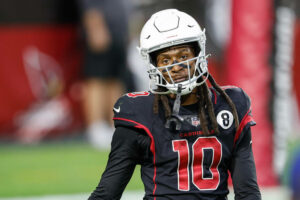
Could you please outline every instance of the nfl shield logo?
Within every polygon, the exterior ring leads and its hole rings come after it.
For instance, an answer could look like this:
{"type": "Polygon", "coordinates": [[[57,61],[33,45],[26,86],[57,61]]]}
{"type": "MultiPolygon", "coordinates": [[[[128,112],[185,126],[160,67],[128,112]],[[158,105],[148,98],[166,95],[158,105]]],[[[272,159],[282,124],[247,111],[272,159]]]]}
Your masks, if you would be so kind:
{"type": "Polygon", "coordinates": [[[200,119],[199,121],[198,117],[195,116],[191,118],[191,124],[196,127],[200,125],[200,119]]]}

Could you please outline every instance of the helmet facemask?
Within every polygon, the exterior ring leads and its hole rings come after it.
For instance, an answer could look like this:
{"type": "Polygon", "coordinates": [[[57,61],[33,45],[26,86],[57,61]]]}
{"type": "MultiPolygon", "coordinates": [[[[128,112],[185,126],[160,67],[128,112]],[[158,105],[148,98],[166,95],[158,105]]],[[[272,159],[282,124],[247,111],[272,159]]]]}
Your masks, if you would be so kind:
{"type": "Polygon", "coordinates": [[[181,91],[181,95],[185,95],[191,92],[197,86],[201,85],[206,81],[207,77],[207,62],[205,54],[196,46],[198,44],[193,43],[192,48],[193,46],[194,53],[197,53],[197,56],[180,62],[174,62],[170,65],[160,67],[156,66],[155,58],[158,53],[152,53],[151,60],[148,72],[150,79],[150,84],[149,88],[153,93],[162,94],[177,93],[179,84],[182,86],[181,91]],[[183,68],[187,69],[187,76],[186,80],[181,81],[177,83],[172,77],[170,71],[174,66],[179,66],[183,68]],[[205,75],[205,78],[201,79],[199,78],[205,75]]]}
{"type": "Polygon", "coordinates": [[[184,95],[191,93],[194,88],[204,83],[208,76],[207,63],[207,56],[205,53],[205,42],[206,44],[205,30],[202,31],[197,21],[187,14],[174,9],[168,9],[156,13],[147,21],[142,30],[140,38],[140,47],[138,48],[143,59],[146,63],[148,67],[148,72],[150,79],[150,83],[149,88],[152,93],[161,94],[167,94],[172,93],[177,94],[179,84],[183,85],[182,86],[181,94],[184,95]],[[195,53],[195,57],[181,62],[158,68],[152,58],[154,54],[164,49],[180,45],[188,45],[192,43],[195,53]],[[188,76],[186,80],[179,82],[174,81],[169,72],[169,70],[176,65],[180,65],[185,66],[188,71],[188,76]],[[164,69],[168,73],[161,73],[164,69]],[[205,76],[201,80],[201,76],[205,76]]]}

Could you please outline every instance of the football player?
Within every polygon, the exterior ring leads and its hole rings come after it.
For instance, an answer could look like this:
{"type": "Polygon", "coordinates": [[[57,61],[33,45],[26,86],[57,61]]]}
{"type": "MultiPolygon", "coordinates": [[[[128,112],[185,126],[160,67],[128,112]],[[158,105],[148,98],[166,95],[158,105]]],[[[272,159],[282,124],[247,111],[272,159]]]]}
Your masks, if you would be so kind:
{"type": "Polygon", "coordinates": [[[140,45],[139,50],[142,57],[147,63],[150,80],[149,91],[126,94],[117,101],[114,108],[114,117],[115,129],[108,162],[99,184],[88,200],[109,199],[120,199],[123,192],[132,175],[136,165],[141,165],[141,177],[145,190],[144,200],[180,200],[184,199],[193,200],[226,200],[229,192],[228,187],[229,172],[231,174],[236,200],[261,200],[261,195],[257,184],[255,164],[252,151],[250,126],[255,125],[251,114],[250,99],[244,91],[237,87],[220,87],[209,73],[207,67],[207,56],[205,52],[205,45],[206,41],[205,32],[191,16],[175,9],[168,9],[153,14],[143,27],[140,37],[140,45]],[[207,81],[211,83],[212,87],[208,88],[207,81]]]}

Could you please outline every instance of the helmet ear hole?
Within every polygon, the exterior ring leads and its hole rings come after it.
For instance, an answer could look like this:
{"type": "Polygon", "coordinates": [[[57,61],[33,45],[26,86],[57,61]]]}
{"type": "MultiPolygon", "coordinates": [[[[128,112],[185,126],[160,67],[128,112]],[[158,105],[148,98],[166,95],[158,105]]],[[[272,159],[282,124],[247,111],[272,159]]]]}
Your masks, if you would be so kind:
{"type": "Polygon", "coordinates": [[[157,57],[159,53],[159,51],[156,51],[149,54],[150,59],[150,63],[151,63],[155,66],[157,66],[157,57]]]}

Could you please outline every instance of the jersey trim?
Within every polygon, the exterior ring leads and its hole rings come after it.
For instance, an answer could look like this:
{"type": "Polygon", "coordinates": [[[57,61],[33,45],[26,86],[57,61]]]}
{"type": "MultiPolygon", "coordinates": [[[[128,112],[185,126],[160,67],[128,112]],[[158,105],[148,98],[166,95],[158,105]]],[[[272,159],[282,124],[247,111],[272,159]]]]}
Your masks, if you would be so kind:
{"type": "Polygon", "coordinates": [[[251,107],[250,107],[246,114],[244,116],[237,131],[235,135],[234,142],[234,146],[236,143],[236,142],[239,138],[242,131],[246,125],[247,124],[252,121],[254,121],[252,116],[250,115],[248,115],[251,110],[251,107]]]}
{"type": "Polygon", "coordinates": [[[217,96],[216,91],[212,88],[210,88],[214,96],[214,104],[217,104],[217,96]]]}
{"type": "MultiPolygon", "coordinates": [[[[120,120],[130,122],[134,124],[135,124],[135,128],[143,129],[148,135],[150,137],[151,141],[150,149],[153,154],[153,164],[154,168],[153,183],[154,183],[153,194],[154,195],[155,195],[156,187],[157,189],[156,180],[156,161],[155,146],[154,139],[152,134],[148,128],[142,124],[139,123],[135,121],[124,118],[113,118],[113,120],[120,120]]],[[[154,196],[154,199],[155,200],[156,200],[156,197],[154,196]]]]}
{"type": "Polygon", "coordinates": [[[221,86],[221,87],[223,90],[235,88],[239,88],[237,86],[231,85],[227,85],[225,86],[221,86]]]}

